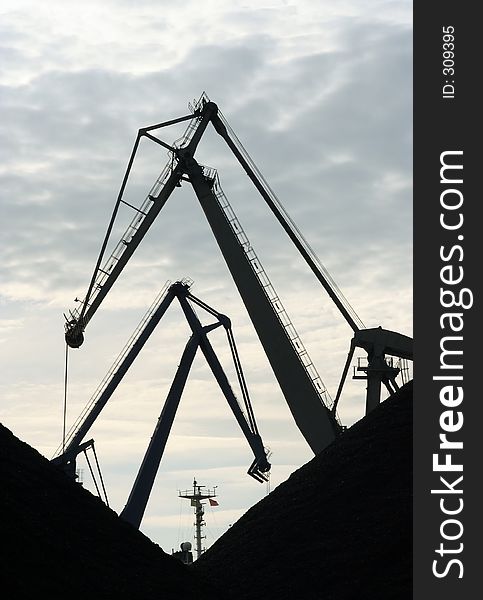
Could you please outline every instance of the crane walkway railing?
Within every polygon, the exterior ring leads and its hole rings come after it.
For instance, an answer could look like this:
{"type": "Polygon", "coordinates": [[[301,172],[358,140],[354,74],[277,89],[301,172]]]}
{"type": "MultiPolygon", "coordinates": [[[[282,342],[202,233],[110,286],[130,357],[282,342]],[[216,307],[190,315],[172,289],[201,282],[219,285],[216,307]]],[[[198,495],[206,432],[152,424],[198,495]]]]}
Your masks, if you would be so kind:
{"type": "MultiPolygon", "coordinates": [[[[289,228],[293,237],[304,251],[310,259],[315,269],[311,266],[312,270],[318,272],[317,278],[322,277],[327,287],[340,304],[339,309],[354,329],[365,329],[364,324],[346,298],[330,274],[284,207],[248,153],[222,113],[218,109],[218,115],[229,133],[231,140],[252,170],[258,181],[265,193],[270,199],[273,206],[271,209],[274,214],[277,212],[282,216],[285,223],[289,228]],[[273,207],[277,207],[275,212],[273,207]]],[[[280,217],[276,217],[280,222],[280,217]]]]}
{"type": "Polygon", "coordinates": [[[406,359],[400,358],[396,365],[400,370],[401,379],[403,385],[409,382],[412,378],[411,370],[409,361],[406,359]]]}
{"type": "MultiPolygon", "coordinates": [[[[203,117],[199,116],[198,118],[194,117],[189,123],[183,135],[179,138],[172,144],[174,148],[179,149],[187,145],[190,141],[193,134],[197,127],[199,121],[203,117]]],[[[204,91],[198,101],[193,100],[193,104],[188,102],[188,108],[192,114],[194,113],[202,108],[204,102],[210,101],[209,100],[204,91]]]]}
{"type": "Polygon", "coordinates": [[[56,451],[56,455],[60,454],[64,448],[70,443],[79,428],[92,408],[99,399],[126,356],[131,350],[144,330],[146,325],[158,308],[165,297],[172,282],[168,280],[144,316],[120,353],[96,389],[88,402],[68,432],[62,445],[56,451]]]}
{"type": "Polygon", "coordinates": [[[198,122],[200,118],[194,117],[190,122],[183,135],[179,138],[173,143],[173,147],[178,149],[183,147],[187,145],[190,141],[193,134],[197,127],[198,122]]]}
{"type": "Polygon", "coordinates": [[[258,279],[262,288],[300,361],[321,401],[327,408],[332,409],[333,401],[287,313],[269,278],[248,239],[239,221],[221,187],[216,169],[208,167],[203,167],[205,176],[213,182],[213,192],[236,238],[243,249],[253,271],[258,279]]]}
{"type": "MultiPolygon", "coordinates": [[[[135,215],[122,236],[101,268],[99,268],[96,275],[93,289],[89,299],[89,305],[92,303],[107,279],[115,265],[122,255],[134,235],[149,212],[153,205],[153,200],[162,188],[172,171],[172,161],[170,160],[166,165],[161,173],[153,185],[140,207],[136,207],[123,201],[120,202],[126,205],[135,211],[135,215]]],[[[78,320],[81,313],[81,308],[69,311],[71,318],[78,320]]],[[[81,305],[85,304],[85,299],[81,301],[81,305]]]]}

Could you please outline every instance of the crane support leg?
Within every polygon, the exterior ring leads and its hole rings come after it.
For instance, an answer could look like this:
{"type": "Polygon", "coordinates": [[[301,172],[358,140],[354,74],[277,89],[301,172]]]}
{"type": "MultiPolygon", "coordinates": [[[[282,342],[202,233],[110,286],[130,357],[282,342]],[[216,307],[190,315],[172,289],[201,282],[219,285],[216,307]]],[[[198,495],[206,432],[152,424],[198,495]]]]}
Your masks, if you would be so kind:
{"type": "Polygon", "coordinates": [[[236,285],[290,409],[299,428],[313,452],[317,454],[333,441],[338,433],[338,424],[329,410],[321,401],[294,351],[286,332],[268,300],[264,290],[259,283],[242,246],[238,242],[200,166],[193,159],[185,164],[185,169],[236,285]]]}
{"type": "Polygon", "coordinates": [[[234,392],[206,334],[206,332],[199,321],[197,316],[185,297],[179,296],[178,298],[184,313],[191,328],[194,334],[199,336],[199,344],[204,356],[214,375],[233,413],[255,456],[266,463],[261,465],[262,471],[270,469],[267,461],[262,441],[260,436],[252,432],[235,396],[234,392]]]}
{"type": "Polygon", "coordinates": [[[188,342],[183,353],[180,363],[152,437],[140,468],[126,505],[120,516],[137,528],[139,528],[156,475],[176,413],[185,384],[199,345],[199,336],[193,335],[188,342]]]}

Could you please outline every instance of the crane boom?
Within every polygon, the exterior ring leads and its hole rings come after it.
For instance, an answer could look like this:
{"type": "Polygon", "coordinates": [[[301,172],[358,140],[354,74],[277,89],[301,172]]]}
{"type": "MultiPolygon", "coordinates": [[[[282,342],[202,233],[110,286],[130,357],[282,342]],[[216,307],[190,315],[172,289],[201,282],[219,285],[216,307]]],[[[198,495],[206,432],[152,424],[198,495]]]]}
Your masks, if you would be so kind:
{"type": "Polygon", "coordinates": [[[91,303],[87,296],[80,315],[72,314],[66,325],[66,340],[69,345],[79,347],[83,341],[83,331],[96,311],[169,197],[183,178],[189,180],[201,204],[262,344],[289,407],[299,428],[309,445],[316,454],[332,442],[341,430],[337,417],[324,402],[324,398],[330,398],[305,350],[297,351],[297,345],[303,348],[297,336],[280,320],[280,316],[269,299],[244,251],[233,232],[203,173],[203,169],[192,157],[207,126],[219,114],[217,105],[204,99],[194,118],[194,125],[189,126],[182,147],[172,149],[174,160],[169,172],[165,171],[164,181],[156,196],[149,195],[152,204],[139,220],[139,225],[130,229],[128,239],[123,238],[122,250],[107,269],[102,269],[102,279],[95,289],[91,303]]]}

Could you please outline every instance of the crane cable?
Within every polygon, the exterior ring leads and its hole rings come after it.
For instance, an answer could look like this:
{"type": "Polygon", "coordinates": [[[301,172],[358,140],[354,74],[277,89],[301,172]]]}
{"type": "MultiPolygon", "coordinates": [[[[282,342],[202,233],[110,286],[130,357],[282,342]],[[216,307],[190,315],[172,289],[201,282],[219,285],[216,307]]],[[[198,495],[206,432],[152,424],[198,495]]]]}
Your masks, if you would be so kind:
{"type": "Polygon", "coordinates": [[[230,134],[235,144],[247,161],[269,195],[274,203],[283,215],[295,235],[323,274],[328,284],[332,289],[334,293],[359,328],[364,329],[365,325],[355,311],[343,294],[339,287],[319,258],[309,243],[270,186],[263,175],[222,113],[218,110],[218,115],[230,134]]]}
{"type": "Polygon", "coordinates": [[[63,420],[62,443],[62,454],[66,453],[65,452],[66,428],[66,422],[67,402],[68,380],[68,359],[69,347],[66,342],[65,360],[64,371],[64,387],[63,410],[63,420]]]}
{"type": "Polygon", "coordinates": [[[107,230],[105,235],[97,261],[88,289],[87,293],[83,302],[79,320],[82,321],[90,299],[97,275],[101,266],[102,261],[108,242],[123,196],[139,145],[142,136],[140,131],[139,131],[136,138],[120,188],[107,230]]]}

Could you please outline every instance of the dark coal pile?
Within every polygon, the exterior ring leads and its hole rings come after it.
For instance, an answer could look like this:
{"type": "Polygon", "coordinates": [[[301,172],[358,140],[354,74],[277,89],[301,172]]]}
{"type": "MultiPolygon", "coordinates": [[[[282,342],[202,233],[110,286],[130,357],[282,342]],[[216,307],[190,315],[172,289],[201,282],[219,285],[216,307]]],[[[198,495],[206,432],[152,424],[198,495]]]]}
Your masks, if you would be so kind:
{"type": "Polygon", "coordinates": [[[142,534],[123,521],[99,500],[54,467],[31,447],[20,441],[6,428],[0,425],[0,514],[1,562],[0,595],[4,598],[47,598],[51,600],[80,598],[130,600],[158,599],[173,600],[191,596],[196,588],[198,598],[205,599],[212,596],[205,585],[200,585],[196,576],[186,566],[169,556],[142,534]]]}
{"type": "Polygon", "coordinates": [[[250,510],[191,568],[185,567],[121,519],[98,499],[69,479],[33,449],[13,436],[9,430],[0,425],[0,502],[1,570],[0,589],[3,598],[56,598],[175,599],[191,594],[202,600],[209,598],[237,600],[313,600],[403,600],[411,598],[411,555],[412,385],[407,385],[394,397],[384,403],[250,510]]]}
{"type": "Polygon", "coordinates": [[[412,460],[412,382],[355,425],[323,452],[297,471],[266,498],[251,509],[196,562],[193,569],[208,580],[214,581],[220,590],[229,590],[234,600],[265,599],[320,600],[405,600],[411,598],[412,550],[411,516],[412,460]]]}

